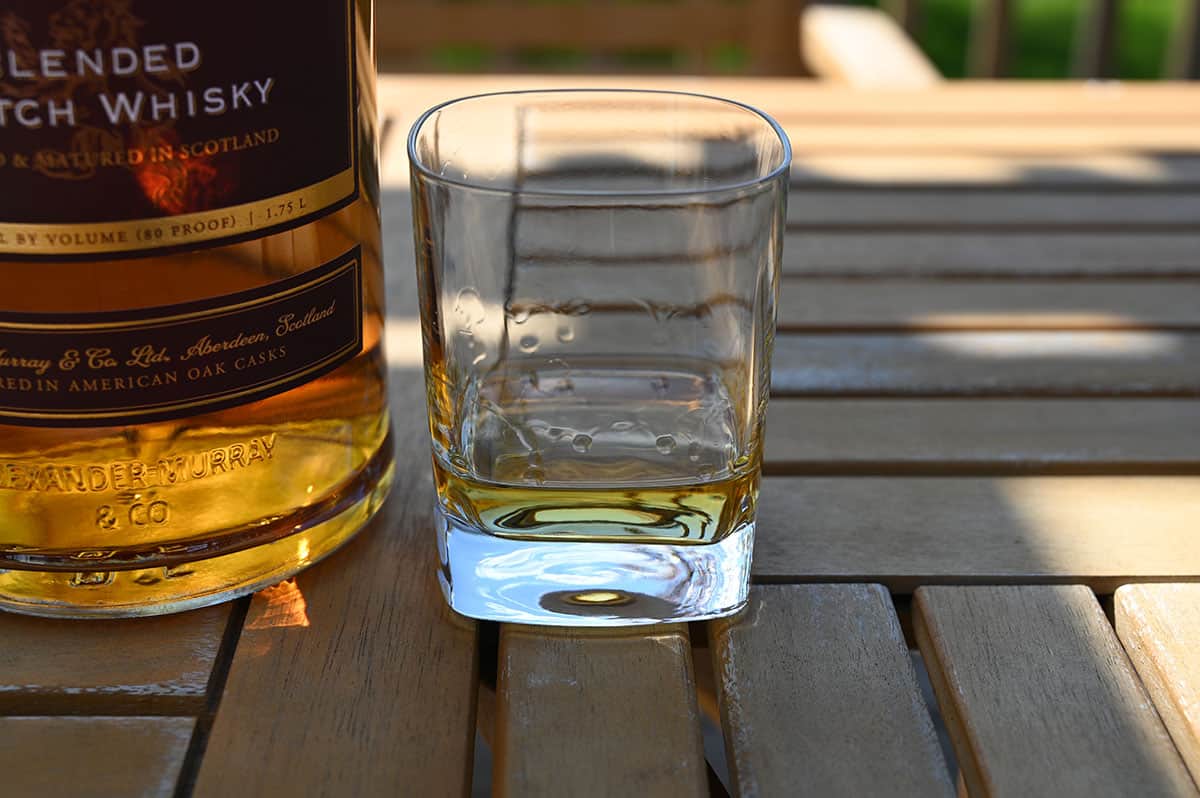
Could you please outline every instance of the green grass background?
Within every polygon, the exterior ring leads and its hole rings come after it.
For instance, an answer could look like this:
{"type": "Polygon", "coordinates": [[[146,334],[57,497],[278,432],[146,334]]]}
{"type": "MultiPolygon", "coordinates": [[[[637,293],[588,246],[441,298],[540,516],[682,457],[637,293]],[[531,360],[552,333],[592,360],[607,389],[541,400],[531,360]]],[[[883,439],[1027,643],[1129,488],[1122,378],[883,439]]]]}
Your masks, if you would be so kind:
{"type": "MultiPolygon", "coordinates": [[[[1081,0],[1020,0],[1015,3],[1010,76],[1022,78],[1063,78],[1069,76],[1076,25],[1081,13],[1081,0]]],[[[1182,9],[1180,0],[1123,0],[1118,7],[1116,54],[1116,76],[1127,79],[1154,79],[1162,77],[1170,34],[1182,9]]],[[[966,49],[973,0],[922,0],[924,22],[917,36],[919,43],[941,72],[948,77],[963,77],[965,73],[966,49]]],[[[860,5],[878,5],[868,0],[861,0],[860,5]]]]}

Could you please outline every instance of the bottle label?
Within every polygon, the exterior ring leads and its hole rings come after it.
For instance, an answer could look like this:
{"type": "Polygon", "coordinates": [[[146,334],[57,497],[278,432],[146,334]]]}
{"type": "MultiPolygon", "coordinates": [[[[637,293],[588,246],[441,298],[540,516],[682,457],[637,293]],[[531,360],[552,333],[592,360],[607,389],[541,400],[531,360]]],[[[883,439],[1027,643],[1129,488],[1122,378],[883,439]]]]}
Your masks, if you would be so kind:
{"type": "Polygon", "coordinates": [[[0,259],[97,259],[224,244],[300,226],[348,204],[357,197],[354,0],[208,0],[196,7],[160,0],[0,0],[0,259]]]}
{"type": "Polygon", "coordinates": [[[340,257],[311,271],[258,288],[195,302],[130,311],[83,314],[36,314],[0,313],[0,422],[37,426],[102,426],[135,424],[193,415],[259,400],[299,386],[351,359],[362,350],[362,282],[361,249],[357,246],[340,257]]]}

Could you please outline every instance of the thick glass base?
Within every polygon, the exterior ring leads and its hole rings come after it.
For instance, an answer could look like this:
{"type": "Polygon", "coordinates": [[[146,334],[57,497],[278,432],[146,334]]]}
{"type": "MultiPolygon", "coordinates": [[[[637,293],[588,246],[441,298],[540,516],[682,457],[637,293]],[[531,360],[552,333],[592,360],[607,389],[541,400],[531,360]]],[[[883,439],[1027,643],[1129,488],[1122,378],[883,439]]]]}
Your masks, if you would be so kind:
{"type": "Polygon", "coordinates": [[[292,532],[270,542],[228,554],[159,567],[88,572],[0,569],[0,610],[45,617],[68,618],[127,617],[158,615],[189,610],[234,599],[280,582],[332,553],[363,527],[385,500],[394,474],[389,457],[377,468],[365,470],[357,481],[346,490],[344,500],[332,504],[325,515],[307,519],[292,532]]]}
{"type": "Polygon", "coordinates": [[[439,580],[449,605],[459,613],[477,619],[518,623],[570,626],[618,626],[707,620],[736,613],[747,601],[755,524],[747,523],[715,543],[676,545],[666,543],[610,542],[519,539],[499,537],[483,533],[438,510],[437,533],[441,566],[439,580]]]}

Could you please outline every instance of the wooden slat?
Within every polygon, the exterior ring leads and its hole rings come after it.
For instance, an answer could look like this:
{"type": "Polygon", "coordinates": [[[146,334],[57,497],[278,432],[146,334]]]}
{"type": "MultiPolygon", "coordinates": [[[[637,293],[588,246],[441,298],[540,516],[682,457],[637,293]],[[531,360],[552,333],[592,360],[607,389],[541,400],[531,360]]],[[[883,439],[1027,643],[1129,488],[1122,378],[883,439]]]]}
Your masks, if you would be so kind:
{"type": "Polygon", "coordinates": [[[776,339],[771,391],[778,395],[826,395],[831,394],[985,396],[1018,395],[1075,396],[1200,395],[1200,335],[1180,332],[1117,331],[1109,332],[937,332],[906,335],[782,335],[776,339]]]}
{"type": "MultiPolygon", "coordinates": [[[[783,270],[787,276],[844,277],[1032,277],[1037,278],[1096,277],[1136,279],[1163,276],[1199,276],[1200,268],[1200,234],[1181,230],[1161,231],[1055,230],[979,231],[967,228],[892,230],[870,227],[839,230],[792,230],[785,235],[783,270]]],[[[555,269],[565,262],[594,266],[626,266],[643,269],[647,263],[669,263],[686,253],[693,257],[729,256],[717,247],[747,243],[723,240],[696,238],[642,235],[631,217],[621,223],[636,240],[614,252],[607,232],[594,225],[572,229],[519,226],[523,269],[547,262],[555,269]],[[691,249],[681,249],[681,240],[691,249]]]]}
{"type": "Polygon", "coordinates": [[[855,87],[924,88],[939,82],[941,77],[928,59],[891,18],[878,9],[847,7],[819,3],[808,5],[801,14],[800,36],[807,63],[819,77],[855,87]]]}
{"type": "MultiPolygon", "coordinates": [[[[409,184],[409,164],[407,152],[407,137],[413,120],[395,116],[387,117],[388,124],[384,125],[386,146],[381,146],[380,171],[382,185],[389,187],[399,187],[405,189],[404,193],[395,193],[394,203],[406,207],[410,204],[407,192],[409,184]]],[[[408,259],[412,260],[411,254],[408,259]]]]}
{"type": "Polygon", "coordinates": [[[256,595],[247,618],[196,785],[196,797],[270,793],[293,795],[410,793],[417,795],[460,793],[469,787],[474,726],[476,662],[474,624],[451,613],[436,585],[436,552],[433,543],[433,493],[427,458],[411,454],[428,451],[421,383],[415,373],[393,373],[393,411],[398,437],[397,488],[369,526],[345,549],[281,587],[256,595]]]}
{"type": "Polygon", "coordinates": [[[1079,19],[1076,30],[1075,51],[1073,55],[1073,73],[1078,78],[1107,79],[1115,77],[1115,52],[1117,13],[1117,0],[1086,0],[1080,4],[1079,19]]]}
{"type": "Polygon", "coordinates": [[[1114,595],[1115,624],[1117,632],[1194,779],[1200,780],[1200,585],[1173,584],[1123,586],[1114,595]]]}
{"type": "MultiPolygon", "coordinates": [[[[980,331],[1134,331],[1159,332],[1200,329],[1200,279],[1118,280],[886,279],[853,279],[791,276],[782,282],[777,325],[783,332],[835,332],[848,333],[980,331]]],[[[563,256],[551,263],[522,265],[517,275],[515,296],[546,301],[563,301],[586,295],[594,310],[605,305],[638,309],[632,305],[630,283],[607,271],[563,256]]],[[[659,302],[679,301],[677,265],[665,264],[640,267],[637,286],[659,302]]]]}
{"type": "Polygon", "coordinates": [[[1194,545],[1196,528],[1200,528],[1200,477],[1073,477],[767,477],[762,484],[753,575],[763,581],[877,581],[902,594],[921,584],[1076,581],[1108,593],[1123,583],[1150,580],[1192,581],[1200,571],[1200,548],[1194,545]]]}
{"type": "Polygon", "coordinates": [[[375,47],[383,54],[423,51],[440,44],[451,43],[507,48],[549,46],[625,50],[647,47],[689,46],[698,43],[713,44],[743,39],[746,26],[744,7],[710,2],[673,2],[651,5],[630,5],[617,15],[601,3],[566,5],[550,9],[536,3],[469,3],[451,7],[432,0],[407,0],[380,4],[375,47]]]}
{"type": "MultiPolygon", "coordinates": [[[[619,83],[630,88],[663,88],[703,92],[737,98],[785,119],[803,109],[803,117],[788,125],[797,141],[793,177],[806,184],[851,183],[882,185],[975,185],[1029,183],[1054,186],[1196,184],[1200,179],[1200,158],[1181,154],[1195,148],[1200,89],[1168,84],[1090,86],[1058,83],[948,84],[921,93],[865,90],[848,92],[803,80],[670,76],[620,76],[619,83]],[[911,144],[902,155],[885,150],[906,138],[911,144]],[[877,136],[881,124],[898,135],[877,136]],[[1145,150],[1148,145],[1172,146],[1171,150],[1145,150]],[[835,151],[813,149],[822,140],[835,151]],[[853,153],[836,154],[858,140],[853,153]],[[863,147],[886,147],[879,152],[864,152],[863,147]],[[912,152],[913,148],[929,147],[928,153],[912,152]]],[[[380,82],[380,109],[405,132],[422,110],[440,101],[479,92],[519,89],[613,86],[613,76],[469,76],[428,75],[417,77],[388,76],[380,82]]],[[[406,167],[384,169],[385,184],[406,185],[406,167]]]]}
{"type": "Polygon", "coordinates": [[[895,18],[902,28],[915,38],[921,26],[922,17],[920,6],[920,0],[882,0],[881,7],[895,18]]]}
{"type": "MultiPolygon", "coordinates": [[[[1108,126],[1130,122],[1143,127],[1149,121],[1200,119],[1200,109],[1196,102],[1200,87],[1176,83],[1132,83],[1088,85],[1077,81],[948,81],[921,93],[881,89],[847,92],[842,88],[806,79],[668,75],[654,76],[621,75],[620,84],[632,88],[672,88],[736,98],[774,114],[804,111],[805,119],[860,120],[868,123],[904,120],[940,121],[949,124],[989,124],[1024,125],[1031,117],[1054,122],[1088,119],[1108,126]]],[[[597,88],[612,87],[615,75],[392,75],[381,76],[379,88],[380,105],[385,113],[416,111],[443,100],[476,93],[563,87],[597,88]]]]}
{"type": "Polygon", "coordinates": [[[230,614],[228,604],[174,616],[124,620],[67,621],[0,614],[0,674],[0,715],[28,714],[183,714],[200,712],[204,708],[209,681],[230,614]]]}
{"type": "Polygon", "coordinates": [[[916,592],[917,635],[972,798],[1037,795],[1089,798],[1104,796],[1192,796],[1198,793],[1092,592],[1081,586],[922,588],[916,592]]]}
{"type": "Polygon", "coordinates": [[[1173,78],[1183,80],[1194,80],[1200,78],[1200,0],[1183,0],[1176,5],[1181,15],[1175,26],[1169,51],[1166,73],[1173,78]]]}
{"type": "Polygon", "coordinates": [[[1011,0],[973,0],[973,11],[971,23],[971,35],[968,56],[968,68],[971,76],[993,78],[1002,77],[1006,74],[1009,62],[1012,9],[1011,0]]]}
{"type": "MultiPolygon", "coordinates": [[[[799,75],[808,73],[803,57],[802,46],[796,30],[799,14],[803,4],[790,0],[748,0],[743,7],[746,15],[745,37],[742,41],[748,51],[747,72],[760,75],[799,75]]],[[[716,36],[717,45],[733,41],[730,31],[716,36]]],[[[621,14],[613,14],[625,24],[625,18],[623,8],[621,14]]],[[[698,41],[692,46],[705,44],[698,41]]]]}
{"type": "MultiPolygon", "coordinates": [[[[933,116],[924,119],[875,123],[868,119],[819,119],[799,107],[772,114],[785,130],[798,151],[807,154],[1009,154],[1092,154],[1134,152],[1193,154],[1200,150],[1196,137],[1200,124],[1194,120],[1147,120],[1139,124],[1132,120],[1116,126],[1086,119],[1071,119],[1051,121],[1012,119],[983,124],[951,125],[933,116]],[[879,128],[886,124],[887,135],[880,135],[879,128]]],[[[642,128],[631,132],[622,120],[601,118],[587,128],[572,124],[550,129],[544,123],[536,138],[543,145],[572,143],[585,144],[610,144],[613,131],[621,130],[630,145],[660,138],[667,130],[649,122],[642,128]]]]}
{"type": "MultiPolygon", "coordinates": [[[[395,488],[376,518],[343,550],[283,586],[256,596],[247,617],[196,785],[195,797],[259,794],[289,795],[462,794],[470,788],[477,674],[475,625],[449,611],[436,583],[437,560],[432,513],[435,500],[428,457],[429,444],[420,361],[399,350],[390,375],[391,403],[397,455],[395,488]]],[[[397,266],[387,271],[389,310],[409,318],[416,316],[415,270],[411,266],[410,210],[405,203],[389,202],[384,205],[386,261],[397,266]]]]}
{"type": "Polygon", "coordinates": [[[788,197],[788,223],[793,230],[847,227],[857,229],[910,226],[949,228],[965,227],[992,228],[1094,227],[1101,231],[1107,227],[1135,228],[1156,225],[1200,225],[1200,192],[1186,193],[1177,191],[1122,193],[1041,190],[983,191],[959,190],[842,190],[793,190],[788,197]]]}
{"type": "Polygon", "coordinates": [[[379,139],[379,154],[381,163],[387,160],[390,155],[394,153],[395,149],[403,149],[405,145],[405,139],[407,131],[400,131],[397,126],[395,117],[389,116],[384,116],[379,119],[378,133],[379,139]]]}
{"type": "Polygon", "coordinates": [[[1181,471],[1200,472],[1200,400],[992,400],[976,399],[865,400],[774,400],[769,405],[766,442],[766,468],[769,473],[1021,473],[1111,473],[1181,471]]]}
{"type": "Polygon", "coordinates": [[[834,795],[951,796],[954,792],[888,591],[876,585],[755,586],[749,607],[739,616],[712,624],[709,634],[718,681],[726,745],[738,795],[830,796],[834,795]]]}
{"type": "Polygon", "coordinates": [[[1151,233],[1064,232],[1016,233],[939,231],[935,232],[875,232],[858,230],[843,232],[804,231],[787,234],[784,249],[784,273],[823,276],[1026,276],[1049,277],[1085,276],[1136,277],[1155,275],[1200,275],[1200,235],[1191,232],[1151,233]]]}
{"type": "MultiPolygon", "coordinates": [[[[1041,187],[1078,189],[1119,188],[1125,190],[1166,186],[1195,188],[1200,182],[1200,157],[1183,153],[1127,151],[1122,152],[1064,153],[1047,154],[986,152],[964,153],[941,152],[904,154],[859,152],[848,154],[794,151],[791,179],[796,186],[851,186],[894,188],[928,187],[992,189],[1028,185],[1041,187]]],[[[404,187],[408,183],[407,159],[387,158],[383,176],[385,185],[404,187]]],[[[440,97],[396,105],[408,111],[398,119],[405,133],[418,114],[440,97]]],[[[886,119],[878,122],[868,118],[861,121],[865,125],[890,124],[886,119]]]]}
{"type": "Polygon", "coordinates": [[[690,0],[653,5],[630,5],[614,15],[604,2],[589,2],[550,9],[537,2],[474,3],[455,6],[433,0],[394,0],[379,2],[376,46],[385,65],[419,69],[428,66],[421,56],[446,45],[475,45],[499,50],[487,64],[494,68],[520,68],[520,60],[512,57],[519,49],[546,47],[586,51],[577,65],[597,72],[598,66],[614,66],[612,55],[642,48],[667,48],[691,57],[686,70],[695,74],[707,65],[699,56],[714,47],[736,43],[751,44],[744,72],[752,74],[797,75],[803,72],[795,31],[797,9],[793,3],[780,0],[753,0],[737,5],[690,0]]]}
{"type": "Polygon", "coordinates": [[[808,153],[897,153],[930,154],[975,153],[1032,154],[1067,153],[1075,154],[1132,151],[1158,151],[1195,154],[1200,148],[1197,138],[1200,126],[1192,119],[1176,123],[1148,122],[1144,124],[1105,125],[1086,120],[1055,123],[1017,120],[1004,124],[950,126],[936,119],[888,124],[885,135],[875,126],[854,120],[813,123],[798,105],[794,110],[777,115],[797,151],[808,153]]]}
{"type": "Polygon", "coordinates": [[[1041,188],[1105,189],[1137,190],[1142,188],[1166,186],[1195,188],[1200,180],[1200,158],[1183,154],[1127,151],[1120,153],[1070,154],[939,153],[903,155],[884,153],[829,154],[796,152],[792,164],[792,183],[798,186],[848,186],[906,188],[932,186],[946,188],[1008,189],[1029,185],[1041,188]]]}
{"type": "Polygon", "coordinates": [[[498,720],[494,791],[499,796],[708,795],[687,627],[620,630],[559,630],[505,625],[501,632],[498,691],[498,720]]]}
{"type": "MultiPolygon", "coordinates": [[[[785,235],[783,270],[787,276],[845,277],[1017,277],[1058,278],[1079,276],[1136,279],[1157,276],[1200,276],[1200,235],[1188,230],[1115,232],[1110,230],[979,231],[942,226],[938,229],[887,230],[866,226],[858,228],[816,230],[794,229],[785,235]]],[[[522,208],[522,222],[516,230],[522,270],[544,264],[560,269],[564,263],[592,268],[605,266],[643,268],[649,265],[678,263],[697,258],[730,258],[748,251],[749,237],[689,236],[683,224],[695,222],[692,216],[643,214],[640,220],[631,209],[623,211],[613,227],[602,226],[598,212],[573,227],[546,225],[552,213],[543,207],[522,208]],[[622,245],[614,248],[612,230],[620,230],[622,245]]]]}
{"type": "Polygon", "coordinates": [[[3,775],[0,791],[7,798],[46,798],[50,796],[70,796],[74,798],[168,798],[173,795],[192,734],[194,719],[179,717],[0,717],[0,771],[3,775]]]}
{"type": "Polygon", "coordinates": [[[1200,280],[1143,281],[1127,280],[875,280],[806,278],[782,281],[778,323],[781,330],[869,331],[1004,330],[1091,330],[1200,328],[1200,280]]]}

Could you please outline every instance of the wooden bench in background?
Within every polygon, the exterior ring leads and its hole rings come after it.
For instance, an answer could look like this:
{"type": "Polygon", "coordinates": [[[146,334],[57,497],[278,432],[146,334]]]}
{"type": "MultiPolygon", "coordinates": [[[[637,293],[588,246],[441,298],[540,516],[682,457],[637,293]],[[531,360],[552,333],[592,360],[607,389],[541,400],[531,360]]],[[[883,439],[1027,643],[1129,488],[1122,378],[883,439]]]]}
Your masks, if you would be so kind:
{"type": "Polygon", "coordinates": [[[538,70],[537,52],[570,50],[579,57],[557,65],[561,70],[593,72],[645,72],[655,67],[637,55],[668,55],[658,69],[702,74],[719,71],[720,49],[740,45],[746,54],[744,73],[762,75],[797,75],[803,72],[796,34],[797,0],[675,0],[615,4],[609,0],[582,0],[566,3],[547,3],[536,0],[381,0],[378,6],[377,47],[382,65],[389,70],[413,72],[440,71],[446,67],[433,57],[448,44],[487,50],[486,70],[538,70]]]}
{"type": "MultiPolygon", "coordinates": [[[[597,73],[662,71],[698,74],[730,72],[720,54],[733,46],[745,55],[733,70],[752,75],[843,75],[848,63],[871,63],[875,74],[898,70],[928,76],[928,61],[887,23],[894,19],[898,29],[915,39],[923,23],[923,0],[882,0],[883,14],[872,9],[798,0],[647,0],[615,4],[610,0],[584,0],[560,3],[535,0],[378,0],[378,47],[385,68],[413,72],[443,71],[448,65],[436,56],[448,46],[474,48],[487,54],[474,68],[493,71],[545,71],[545,53],[572,55],[554,60],[554,70],[597,73]],[[797,36],[797,23],[813,7],[812,26],[797,36]],[[829,50],[837,54],[831,71],[829,50]],[[822,46],[810,50],[814,37],[822,46]]],[[[1072,48],[1071,73],[1076,78],[1115,78],[1117,29],[1122,6],[1144,0],[1080,0],[1072,48]]],[[[1009,77],[1015,38],[1015,0],[980,0],[974,3],[968,36],[967,73],[976,79],[1009,77]]],[[[1200,0],[1178,0],[1179,16],[1164,56],[1166,76],[1178,79],[1200,78],[1200,0]]],[[[473,69],[470,60],[458,60],[456,69],[473,69]]]]}

